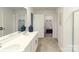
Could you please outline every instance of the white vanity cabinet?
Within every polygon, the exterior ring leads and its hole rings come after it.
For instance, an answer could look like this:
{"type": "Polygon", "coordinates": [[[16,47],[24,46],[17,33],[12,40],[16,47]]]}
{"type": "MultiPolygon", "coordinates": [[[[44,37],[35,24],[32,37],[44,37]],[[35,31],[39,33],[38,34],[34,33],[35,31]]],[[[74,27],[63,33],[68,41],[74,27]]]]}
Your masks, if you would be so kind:
{"type": "Polygon", "coordinates": [[[35,52],[38,46],[38,38],[36,37],[34,37],[34,40],[32,42],[32,52],[35,52]]]}
{"type": "Polygon", "coordinates": [[[36,52],[36,50],[38,46],[38,35],[34,36],[33,38],[27,46],[24,51],[25,52],[36,52]]]}
{"type": "Polygon", "coordinates": [[[25,49],[24,52],[35,52],[38,46],[38,40],[37,36],[35,36],[25,49]]]}
{"type": "Polygon", "coordinates": [[[30,42],[26,48],[25,47],[24,52],[32,52],[32,44],[31,43],[33,42],[30,42]]]}
{"type": "Polygon", "coordinates": [[[7,52],[35,52],[37,48],[38,44],[38,32],[37,31],[33,32],[29,32],[24,34],[22,33],[16,33],[17,35],[18,36],[14,35],[10,36],[14,39],[10,40],[12,38],[9,37],[8,39],[3,40],[1,47],[0,50],[0,51],[7,52]],[[4,41],[7,40],[7,41],[8,42],[4,43],[3,42],[6,42],[4,41]]]}

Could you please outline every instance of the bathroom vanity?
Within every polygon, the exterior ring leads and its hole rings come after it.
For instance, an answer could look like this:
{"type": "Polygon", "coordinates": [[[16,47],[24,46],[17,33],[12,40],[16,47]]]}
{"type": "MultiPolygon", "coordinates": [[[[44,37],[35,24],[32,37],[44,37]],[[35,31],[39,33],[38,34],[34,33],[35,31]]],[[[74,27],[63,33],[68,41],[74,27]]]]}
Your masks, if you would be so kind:
{"type": "Polygon", "coordinates": [[[13,33],[6,36],[0,37],[0,52],[35,52],[37,48],[38,44],[38,32],[36,31],[34,32],[30,32],[24,33],[26,32],[19,32],[21,33],[17,32],[13,33]]]}

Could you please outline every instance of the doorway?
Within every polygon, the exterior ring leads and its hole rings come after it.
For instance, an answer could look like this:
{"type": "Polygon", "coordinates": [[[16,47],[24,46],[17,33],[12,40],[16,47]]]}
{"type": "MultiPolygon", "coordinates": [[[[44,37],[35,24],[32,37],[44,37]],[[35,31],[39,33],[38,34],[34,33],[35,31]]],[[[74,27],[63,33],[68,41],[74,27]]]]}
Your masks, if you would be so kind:
{"type": "Polygon", "coordinates": [[[52,37],[53,35],[53,26],[52,25],[53,21],[53,17],[51,16],[46,15],[44,21],[44,37],[52,37]]]}

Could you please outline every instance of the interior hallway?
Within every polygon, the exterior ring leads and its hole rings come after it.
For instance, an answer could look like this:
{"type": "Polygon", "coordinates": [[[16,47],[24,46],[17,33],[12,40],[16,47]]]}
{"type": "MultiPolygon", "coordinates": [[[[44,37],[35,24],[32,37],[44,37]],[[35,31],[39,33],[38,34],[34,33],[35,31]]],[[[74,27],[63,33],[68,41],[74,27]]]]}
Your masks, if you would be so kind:
{"type": "Polygon", "coordinates": [[[57,39],[53,38],[45,37],[47,38],[39,39],[38,44],[37,52],[61,52],[61,51],[58,45],[57,39]]]}

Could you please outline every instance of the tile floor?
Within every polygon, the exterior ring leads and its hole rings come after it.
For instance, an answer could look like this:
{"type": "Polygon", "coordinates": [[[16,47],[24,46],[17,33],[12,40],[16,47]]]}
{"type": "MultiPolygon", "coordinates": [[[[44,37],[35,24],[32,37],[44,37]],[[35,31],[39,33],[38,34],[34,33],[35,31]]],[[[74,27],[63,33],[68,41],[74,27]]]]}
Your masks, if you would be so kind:
{"type": "Polygon", "coordinates": [[[52,38],[48,37],[47,38],[39,39],[37,51],[35,52],[61,52],[61,51],[58,45],[57,39],[52,38]]]}

